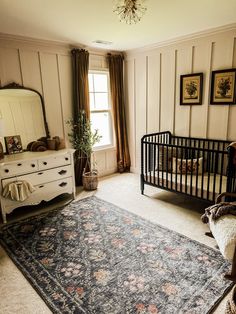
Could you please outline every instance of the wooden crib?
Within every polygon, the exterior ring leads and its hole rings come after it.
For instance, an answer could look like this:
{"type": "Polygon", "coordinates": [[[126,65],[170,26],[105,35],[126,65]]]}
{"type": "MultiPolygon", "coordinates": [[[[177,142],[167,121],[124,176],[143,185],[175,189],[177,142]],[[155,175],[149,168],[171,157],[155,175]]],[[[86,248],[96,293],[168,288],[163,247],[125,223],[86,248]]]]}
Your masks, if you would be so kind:
{"type": "Polygon", "coordinates": [[[213,203],[218,195],[224,192],[235,192],[236,186],[236,168],[234,164],[234,148],[228,145],[232,142],[219,140],[174,136],[168,131],[144,135],[141,140],[141,192],[143,195],[145,184],[171,191],[188,195],[192,197],[199,198],[213,203]]]}

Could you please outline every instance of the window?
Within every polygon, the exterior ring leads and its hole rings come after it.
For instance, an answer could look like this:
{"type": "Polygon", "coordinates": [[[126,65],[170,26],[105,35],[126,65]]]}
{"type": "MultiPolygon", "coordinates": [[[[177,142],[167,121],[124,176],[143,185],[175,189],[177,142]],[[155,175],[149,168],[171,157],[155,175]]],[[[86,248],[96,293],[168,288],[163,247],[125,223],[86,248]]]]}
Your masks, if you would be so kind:
{"type": "Polygon", "coordinates": [[[92,72],[92,70],[89,74],[89,85],[90,107],[90,117],[91,121],[92,129],[98,129],[99,135],[103,136],[98,144],[97,142],[94,147],[97,148],[109,146],[113,145],[113,134],[112,121],[110,101],[109,90],[109,77],[108,72],[92,72]]]}

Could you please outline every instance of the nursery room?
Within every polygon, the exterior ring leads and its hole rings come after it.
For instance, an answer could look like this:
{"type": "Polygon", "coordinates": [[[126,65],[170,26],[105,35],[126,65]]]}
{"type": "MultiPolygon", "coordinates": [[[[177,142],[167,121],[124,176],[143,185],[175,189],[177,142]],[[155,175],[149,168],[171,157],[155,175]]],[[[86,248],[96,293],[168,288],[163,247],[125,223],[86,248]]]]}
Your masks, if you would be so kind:
{"type": "Polygon", "coordinates": [[[16,1],[0,0],[0,274],[0,314],[48,314],[52,313],[91,314],[236,314],[236,34],[236,1],[200,0],[194,3],[186,0],[86,0],[32,0],[16,1]]]}

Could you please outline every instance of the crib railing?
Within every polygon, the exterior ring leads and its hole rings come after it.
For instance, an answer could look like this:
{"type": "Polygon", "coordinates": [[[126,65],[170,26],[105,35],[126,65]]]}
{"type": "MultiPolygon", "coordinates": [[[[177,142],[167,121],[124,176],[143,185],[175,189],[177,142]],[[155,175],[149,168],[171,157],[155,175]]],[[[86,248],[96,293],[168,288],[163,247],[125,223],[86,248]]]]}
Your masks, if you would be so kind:
{"type": "Polygon", "coordinates": [[[185,194],[212,202],[214,202],[217,195],[223,192],[235,192],[235,169],[230,161],[231,152],[226,149],[231,142],[226,141],[206,139],[172,136],[170,132],[161,132],[146,135],[141,139],[141,192],[144,193],[144,185],[146,184],[158,187],[167,190],[185,194]]]}

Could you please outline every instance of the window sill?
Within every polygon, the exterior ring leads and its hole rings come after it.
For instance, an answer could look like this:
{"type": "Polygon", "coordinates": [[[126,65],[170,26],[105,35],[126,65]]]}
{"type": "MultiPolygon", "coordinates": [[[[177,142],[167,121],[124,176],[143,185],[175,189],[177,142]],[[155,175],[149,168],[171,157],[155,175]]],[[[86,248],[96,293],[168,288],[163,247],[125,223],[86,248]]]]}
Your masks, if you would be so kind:
{"type": "Polygon", "coordinates": [[[104,151],[115,151],[116,149],[116,147],[112,145],[113,146],[108,145],[110,146],[103,146],[94,148],[93,151],[94,153],[104,151]]]}

